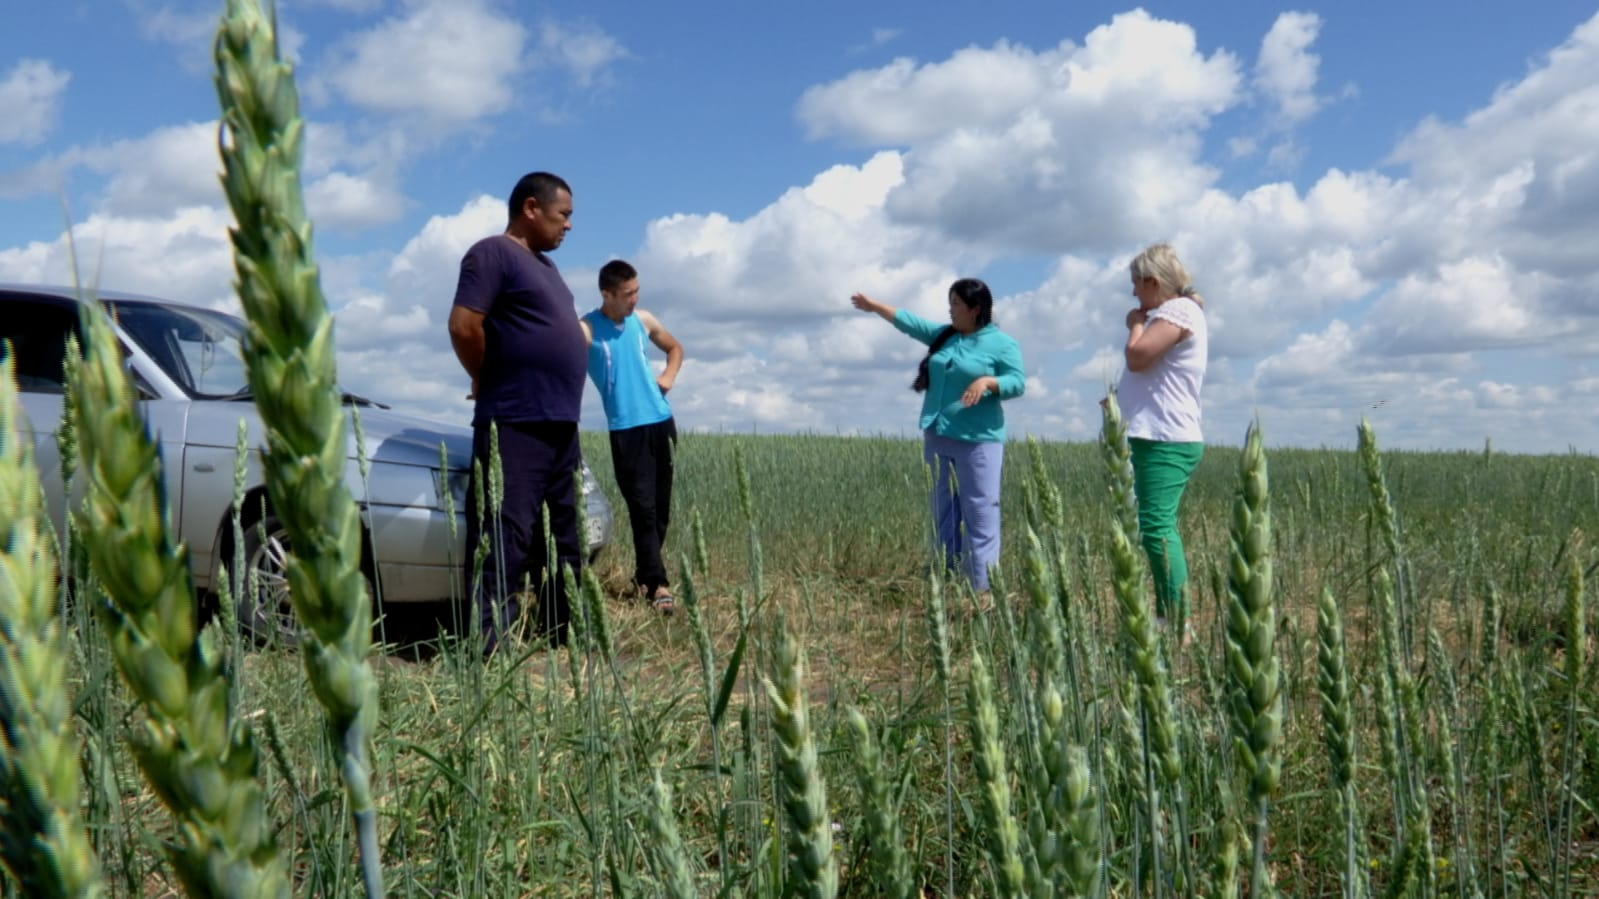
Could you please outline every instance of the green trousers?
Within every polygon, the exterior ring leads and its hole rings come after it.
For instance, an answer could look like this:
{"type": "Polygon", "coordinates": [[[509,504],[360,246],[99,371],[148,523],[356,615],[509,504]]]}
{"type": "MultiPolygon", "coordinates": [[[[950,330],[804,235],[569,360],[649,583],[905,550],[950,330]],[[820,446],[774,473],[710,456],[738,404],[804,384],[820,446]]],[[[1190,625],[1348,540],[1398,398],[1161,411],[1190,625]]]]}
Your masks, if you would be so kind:
{"type": "Polygon", "coordinates": [[[1155,585],[1156,611],[1162,617],[1187,615],[1184,587],[1188,579],[1188,570],[1182,541],[1177,529],[1177,513],[1182,494],[1203,453],[1203,444],[1198,442],[1168,442],[1129,438],[1142,544],[1148,557],[1155,585]]]}

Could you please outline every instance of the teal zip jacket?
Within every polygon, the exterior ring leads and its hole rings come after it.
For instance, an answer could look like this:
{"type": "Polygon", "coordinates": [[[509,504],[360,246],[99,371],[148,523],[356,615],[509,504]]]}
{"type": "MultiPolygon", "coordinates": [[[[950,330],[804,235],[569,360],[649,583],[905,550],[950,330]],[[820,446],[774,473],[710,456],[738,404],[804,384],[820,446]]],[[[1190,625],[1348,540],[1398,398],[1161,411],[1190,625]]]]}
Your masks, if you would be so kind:
{"type": "MultiPolygon", "coordinates": [[[[1021,396],[1026,388],[1021,350],[1015,339],[989,324],[968,335],[957,334],[951,337],[929,361],[929,386],[924,396],[919,426],[948,438],[970,442],[1003,442],[1006,436],[1001,401],[1021,396]],[[986,375],[996,376],[999,387],[998,395],[990,392],[970,408],[962,406],[961,396],[974,379],[986,375]]],[[[896,329],[929,346],[948,324],[929,321],[900,308],[896,312],[893,323],[896,329]]]]}

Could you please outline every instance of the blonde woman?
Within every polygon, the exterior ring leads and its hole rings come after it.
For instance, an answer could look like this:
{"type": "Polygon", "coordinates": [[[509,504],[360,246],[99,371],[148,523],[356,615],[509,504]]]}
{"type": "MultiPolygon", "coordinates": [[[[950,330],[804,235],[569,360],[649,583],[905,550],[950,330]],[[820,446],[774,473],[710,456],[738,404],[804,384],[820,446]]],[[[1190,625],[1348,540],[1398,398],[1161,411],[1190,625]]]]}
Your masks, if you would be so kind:
{"type": "Polygon", "coordinates": [[[1183,491],[1203,452],[1200,394],[1207,364],[1208,335],[1203,302],[1178,256],[1168,244],[1154,244],[1136,256],[1129,266],[1133,293],[1139,304],[1126,314],[1127,337],[1124,350],[1126,370],[1117,387],[1117,397],[1127,426],[1133,466],[1141,539],[1154,576],[1157,616],[1186,619],[1185,589],[1188,572],[1182,541],[1176,526],[1178,508],[1183,491]]]}

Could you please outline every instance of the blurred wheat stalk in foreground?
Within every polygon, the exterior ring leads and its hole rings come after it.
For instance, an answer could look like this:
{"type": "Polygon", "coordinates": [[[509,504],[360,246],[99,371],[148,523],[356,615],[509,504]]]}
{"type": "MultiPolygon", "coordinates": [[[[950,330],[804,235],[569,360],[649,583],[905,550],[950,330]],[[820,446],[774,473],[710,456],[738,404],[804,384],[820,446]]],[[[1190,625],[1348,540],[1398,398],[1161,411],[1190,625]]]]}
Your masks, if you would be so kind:
{"type": "Polygon", "coordinates": [[[96,576],[110,601],[99,606],[117,666],[143,708],[144,719],[130,740],[147,780],[176,817],[179,837],[171,853],[177,873],[192,896],[287,896],[287,874],[273,842],[257,775],[258,758],[252,736],[229,709],[229,686],[220,669],[222,653],[213,629],[197,639],[193,584],[187,550],[171,540],[159,450],[142,421],[117,340],[97,303],[81,307],[85,356],[72,385],[86,487],[84,507],[74,512],[75,524],[96,576]]]}
{"type": "Polygon", "coordinates": [[[7,346],[4,360],[0,360],[0,719],[4,724],[0,746],[0,858],[28,895],[87,897],[103,895],[100,873],[80,812],[79,743],[70,724],[70,704],[66,684],[67,654],[57,610],[56,565],[30,440],[21,439],[14,361],[7,346]]]}
{"type": "Polygon", "coordinates": [[[322,295],[299,178],[304,130],[292,70],[279,53],[274,24],[254,0],[229,0],[215,43],[216,84],[221,106],[223,185],[238,224],[233,230],[238,293],[248,321],[245,351],[249,381],[268,436],[262,464],[272,507],[288,532],[294,553],[287,566],[292,603],[307,635],[302,650],[310,682],[341,754],[341,771],[355,821],[367,896],[383,894],[375,813],[371,793],[370,743],[377,723],[377,684],[370,666],[371,606],[360,563],[362,534],[358,511],[342,479],[347,457],[344,410],[336,381],[332,321],[322,295]]]}
{"type": "Polygon", "coordinates": [[[1240,486],[1234,505],[1231,528],[1228,608],[1226,614],[1226,655],[1232,691],[1230,704],[1234,747],[1246,781],[1246,794],[1253,804],[1252,865],[1249,885],[1251,897],[1274,896],[1270,870],[1266,862],[1269,804],[1281,781],[1283,717],[1280,668],[1276,652],[1276,616],[1272,580],[1272,537],[1267,464],[1259,424],[1249,426],[1240,465],[1240,486]]]}

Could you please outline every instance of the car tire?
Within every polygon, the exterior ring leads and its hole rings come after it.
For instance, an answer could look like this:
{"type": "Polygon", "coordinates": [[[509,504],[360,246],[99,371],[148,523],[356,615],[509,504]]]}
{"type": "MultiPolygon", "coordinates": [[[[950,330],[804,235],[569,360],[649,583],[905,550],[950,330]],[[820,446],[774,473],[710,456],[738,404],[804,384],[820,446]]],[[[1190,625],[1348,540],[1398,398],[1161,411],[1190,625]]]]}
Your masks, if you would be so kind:
{"type": "Polygon", "coordinates": [[[243,573],[230,578],[237,601],[236,610],[240,631],[259,645],[297,646],[300,639],[300,626],[289,595],[286,564],[290,546],[287,531],[275,515],[268,514],[263,520],[244,529],[243,552],[244,566],[243,573]]]}
{"type": "MultiPolygon", "coordinates": [[[[301,643],[301,625],[293,608],[288,586],[286,563],[291,547],[287,530],[273,513],[269,513],[257,523],[245,528],[243,543],[244,574],[241,579],[230,572],[230,580],[237,595],[236,610],[240,632],[259,646],[295,647],[301,643]]],[[[377,594],[369,561],[363,556],[362,571],[369,599],[376,605],[377,594]]]]}

